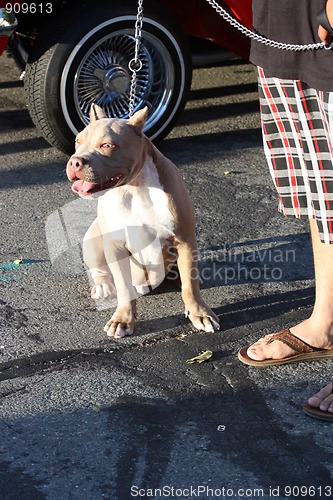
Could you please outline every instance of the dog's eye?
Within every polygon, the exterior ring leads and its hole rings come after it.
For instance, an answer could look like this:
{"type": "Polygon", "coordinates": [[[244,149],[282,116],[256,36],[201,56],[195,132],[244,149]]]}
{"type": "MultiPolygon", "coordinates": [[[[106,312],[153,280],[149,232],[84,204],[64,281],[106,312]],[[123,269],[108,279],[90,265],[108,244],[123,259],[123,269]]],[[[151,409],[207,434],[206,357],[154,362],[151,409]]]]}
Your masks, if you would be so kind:
{"type": "Polygon", "coordinates": [[[115,146],[114,144],[108,143],[103,143],[101,146],[102,149],[114,148],[115,146]]]}

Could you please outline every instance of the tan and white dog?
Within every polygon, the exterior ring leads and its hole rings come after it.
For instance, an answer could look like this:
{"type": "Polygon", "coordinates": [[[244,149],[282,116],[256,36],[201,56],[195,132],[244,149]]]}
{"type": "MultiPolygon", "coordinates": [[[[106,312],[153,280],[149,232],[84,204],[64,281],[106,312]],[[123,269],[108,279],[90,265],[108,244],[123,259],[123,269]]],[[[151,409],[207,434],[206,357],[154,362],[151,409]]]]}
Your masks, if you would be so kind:
{"type": "Polygon", "coordinates": [[[104,329],[109,336],[118,338],[133,334],[136,313],[136,298],[146,290],[148,285],[153,288],[162,281],[172,266],[177,262],[180,276],[182,297],[185,305],[185,314],[197,329],[209,332],[219,329],[219,319],[202,299],[199,288],[199,278],[197,270],[197,245],[195,235],[195,217],[190,197],[183,181],[175,165],[163,155],[142,132],[147,117],[148,109],[140,110],[127,120],[107,118],[101,108],[93,104],[90,113],[90,124],[76,137],[76,151],[67,164],[67,176],[72,183],[72,190],[83,197],[98,196],[98,216],[86,233],[83,244],[83,255],[94,281],[92,296],[95,300],[117,293],[117,309],[104,329]]]}

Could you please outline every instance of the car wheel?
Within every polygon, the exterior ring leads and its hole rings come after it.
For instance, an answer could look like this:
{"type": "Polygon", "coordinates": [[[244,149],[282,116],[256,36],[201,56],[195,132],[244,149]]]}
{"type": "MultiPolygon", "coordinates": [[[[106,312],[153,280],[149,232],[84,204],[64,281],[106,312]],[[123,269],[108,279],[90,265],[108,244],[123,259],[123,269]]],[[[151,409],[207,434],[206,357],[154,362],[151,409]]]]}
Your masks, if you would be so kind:
{"type": "MultiPolygon", "coordinates": [[[[73,137],[88,124],[90,106],[94,102],[101,106],[109,117],[128,118],[131,76],[128,64],[133,59],[135,52],[135,29],[136,11],[135,3],[129,4],[125,1],[115,5],[109,5],[89,10],[85,14],[67,13],[65,24],[58,19],[47,26],[47,30],[39,34],[26,66],[25,87],[28,108],[35,125],[50,144],[68,153],[73,150],[73,137]]],[[[148,105],[149,113],[144,132],[152,140],[157,141],[165,137],[174,125],[184,107],[190,87],[192,74],[191,59],[186,38],[174,20],[157,5],[146,0],[139,58],[142,63],[142,68],[137,74],[137,82],[134,111],[148,105]]]]}

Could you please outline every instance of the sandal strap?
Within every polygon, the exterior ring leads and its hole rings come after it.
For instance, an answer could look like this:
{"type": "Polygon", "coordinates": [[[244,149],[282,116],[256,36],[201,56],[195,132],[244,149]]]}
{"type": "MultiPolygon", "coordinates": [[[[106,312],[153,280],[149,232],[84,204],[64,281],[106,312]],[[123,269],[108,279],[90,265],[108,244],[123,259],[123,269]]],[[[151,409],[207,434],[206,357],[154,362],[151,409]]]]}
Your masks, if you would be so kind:
{"type": "Polygon", "coordinates": [[[272,336],[268,343],[269,344],[277,340],[283,343],[293,349],[297,354],[310,353],[316,351],[322,351],[326,349],[317,348],[305,342],[297,337],[291,333],[289,329],[285,329],[279,332],[278,332],[272,336]]]}

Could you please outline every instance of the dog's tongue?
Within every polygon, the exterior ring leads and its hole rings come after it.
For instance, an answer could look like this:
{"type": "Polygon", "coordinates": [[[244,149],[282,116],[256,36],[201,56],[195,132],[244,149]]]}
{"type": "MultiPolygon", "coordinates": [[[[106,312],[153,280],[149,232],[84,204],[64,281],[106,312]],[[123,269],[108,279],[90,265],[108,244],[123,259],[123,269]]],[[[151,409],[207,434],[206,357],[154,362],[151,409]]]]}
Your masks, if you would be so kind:
{"type": "Polygon", "coordinates": [[[86,195],[114,188],[119,182],[123,175],[119,175],[115,177],[105,181],[100,184],[96,184],[82,179],[78,179],[73,182],[72,187],[72,191],[80,195],[86,195]]]}
{"type": "Polygon", "coordinates": [[[79,194],[87,194],[95,188],[97,186],[94,183],[82,180],[76,180],[72,185],[72,191],[79,194]]]}

